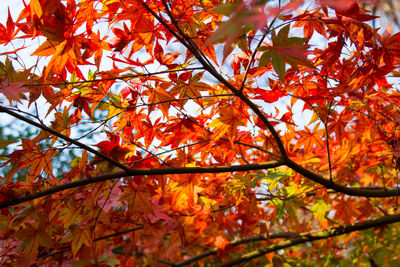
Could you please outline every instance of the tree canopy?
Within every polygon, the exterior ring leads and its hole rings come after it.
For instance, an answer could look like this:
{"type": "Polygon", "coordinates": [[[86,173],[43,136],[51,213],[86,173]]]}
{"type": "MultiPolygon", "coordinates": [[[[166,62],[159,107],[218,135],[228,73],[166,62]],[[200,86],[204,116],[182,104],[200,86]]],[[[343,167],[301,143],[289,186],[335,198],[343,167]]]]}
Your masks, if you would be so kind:
{"type": "Polygon", "coordinates": [[[0,188],[0,265],[26,266],[30,264],[70,266],[228,266],[244,263],[251,265],[284,266],[332,265],[391,266],[399,259],[398,249],[400,225],[399,203],[400,135],[400,93],[397,83],[400,64],[400,33],[393,33],[391,27],[377,29],[375,23],[380,5],[377,1],[335,0],[302,1],[226,0],[31,0],[21,2],[22,9],[17,18],[9,9],[7,19],[0,27],[0,43],[4,52],[0,56],[0,112],[2,117],[35,130],[13,130],[0,138],[1,165],[0,188]]]}

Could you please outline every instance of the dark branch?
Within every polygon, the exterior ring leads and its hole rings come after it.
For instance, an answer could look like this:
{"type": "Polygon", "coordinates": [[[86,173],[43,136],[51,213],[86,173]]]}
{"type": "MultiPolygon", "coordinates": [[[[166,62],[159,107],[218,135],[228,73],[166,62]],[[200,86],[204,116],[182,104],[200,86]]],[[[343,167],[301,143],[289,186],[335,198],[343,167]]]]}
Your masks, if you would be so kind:
{"type": "Polygon", "coordinates": [[[119,171],[93,177],[90,178],[56,186],[42,191],[19,198],[15,198],[6,202],[0,203],[0,209],[12,206],[35,199],[69,189],[123,177],[131,176],[154,175],[181,174],[210,173],[216,173],[242,171],[261,170],[266,170],[286,165],[307,178],[324,186],[329,189],[332,189],[338,192],[353,196],[372,197],[382,198],[400,195],[398,188],[389,189],[377,187],[375,188],[355,188],[343,186],[326,179],[325,178],[306,169],[292,161],[287,160],[285,161],[274,161],[263,163],[242,165],[226,166],[191,167],[156,168],[154,169],[131,169],[127,171],[119,171]]]}
{"type": "Polygon", "coordinates": [[[307,178],[315,182],[324,186],[325,188],[334,190],[341,193],[352,196],[373,197],[382,198],[387,197],[391,197],[400,195],[398,188],[389,189],[380,187],[370,187],[372,188],[364,187],[349,187],[338,184],[332,181],[327,179],[320,175],[316,174],[309,170],[305,168],[290,160],[285,161],[285,165],[307,178]]]}
{"type": "Polygon", "coordinates": [[[5,113],[6,113],[27,123],[34,126],[39,128],[46,132],[47,132],[64,140],[90,152],[99,157],[111,163],[115,166],[120,168],[126,171],[128,171],[131,169],[114,160],[100,152],[82,143],[64,135],[46,126],[36,122],[8,109],[8,108],[1,106],[0,107],[0,112],[5,113]]]}
{"type": "Polygon", "coordinates": [[[266,254],[296,245],[337,236],[357,231],[368,229],[398,222],[400,222],[400,214],[390,215],[384,216],[378,219],[365,221],[347,225],[324,230],[316,231],[305,233],[300,236],[290,240],[286,240],[279,243],[268,246],[264,248],[260,248],[243,255],[239,258],[233,260],[219,265],[219,267],[224,267],[231,266],[249,261],[249,260],[257,258],[266,254]]]}
{"type": "MultiPolygon", "coordinates": [[[[281,232],[283,233],[278,233],[269,235],[267,239],[266,235],[262,235],[252,236],[237,240],[231,242],[230,245],[235,247],[236,246],[247,243],[265,240],[271,239],[288,238],[293,238],[298,237],[301,235],[299,233],[289,232],[281,232]]],[[[213,250],[210,250],[197,255],[188,259],[184,260],[180,262],[171,264],[173,266],[183,266],[199,260],[206,257],[217,254],[218,252],[218,248],[214,248],[213,250]]]]}
{"type": "Polygon", "coordinates": [[[12,206],[35,199],[45,196],[51,195],[58,192],[78,187],[118,178],[132,176],[155,175],[177,174],[212,173],[258,170],[265,169],[272,169],[283,165],[283,163],[279,161],[272,161],[264,163],[243,165],[225,166],[194,167],[182,167],[166,168],[144,169],[131,169],[127,171],[119,171],[76,181],[66,184],[59,185],[36,193],[13,199],[9,201],[0,203],[0,209],[12,206]]]}

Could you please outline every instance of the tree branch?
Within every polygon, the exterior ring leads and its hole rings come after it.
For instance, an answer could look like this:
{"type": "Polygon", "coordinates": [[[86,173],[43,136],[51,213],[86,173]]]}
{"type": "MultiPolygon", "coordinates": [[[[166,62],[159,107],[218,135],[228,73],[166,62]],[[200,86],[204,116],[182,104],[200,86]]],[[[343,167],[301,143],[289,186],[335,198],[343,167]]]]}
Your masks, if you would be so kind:
{"type": "Polygon", "coordinates": [[[379,187],[370,187],[372,188],[364,187],[356,187],[358,188],[344,186],[339,184],[337,184],[332,181],[327,179],[320,175],[316,174],[309,170],[299,165],[293,161],[289,159],[285,160],[284,164],[298,173],[311,180],[322,185],[328,189],[331,189],[344,194],[351,196],[374,197],[378,198],[391,197],[396,196],[400,194],[397,188],[390,189],[379,187]]]}
{"type": "Polygon", "coordinates": [[[245,262],[247,262],[252,259],[262,256],[266,254],[296,245],[337,236],[357,231],[368,229],[398,222],[400,222],[400,214],[390,215],[384,216],[378,219],[365,221],[338,227],[318,231],[314,231],[302,234],[298,237],[291,240],[285,240],[285,241],[252,251],[243,255],[239,258],[233,260],[219,265],[219,267],[224,267],[231,266],[245,262]]]}
{"type": "MultiPolygon", "coordinates": [[[[140,226],[123,231],[118,232],[111,234],[99,237],[94,239],[93,242],[95,242],[122,235],[132,232],[142,229],[143,229],[144,226],[142,225],[140,226]]],[[[67,246],[55,251],[46,254],[40,255],[39,255],[37,259],[40,259],[50,257],[67,251],[71,250],[71,246],[67,246]]]]}
{"type": "Polygon", "coordinates": [[[76,181],[66,184],[62,184],[36,193],[13,199],[9,201],[0,203],[0,209],[12,206],[35,199],[62,191],[86,185],[119,178],[130,176],[157,175],[175,174],[214,173],[258,170],[275,168],[283,165],[282,161],[273,161],[264,163],[243,165],[225,166],[194,167],[180,167],[166,168],[144,169],[130,169],[127,171],[119,171],[112,173],[105,174],[81,180],[76,181]]]}
{"type": "Polygon", "coordinates": [[[267,35],[271,32],[271,28],[276,20],[277,17],[275,17],[270,24],[270,26],[264,31],[263,35],[259,41],[250,58],[249,61],[248,65],[246,67],[244,77],[243,77],[241,85],[239,89],[240,92],[243,92],[248,74],[252,64],[258,51],[257,50],[262,44],[267,35]]]}
{"type": "Polygon", "coordinates": [[[70,143],[74,144],[79,147],[86,150],[99,157],[111,163],[115,166],[120,168],[126,171],[128,171],[131,169],[114,160],[100,152],[82,143],[64,135],[46,126],[36,122],[8,109],[8,108],[1,106],[0,107],[0,113],[6,113],[27,123],[41,129],[70,143]]]}
{"type": "Polygon", "coordinates": [[[223,166],[193,167],[176,167],[170,168],[140,169],[130,169],[127,171],[119,171],[72,182],[71,183],[59,185],[36,193],[13,199],[9,201],[0,203],[0,209],[5,208],[45,196],[69,189],[123,177],[130,176],[156,175],[179,174],[212,173],[216,173],[242,171],[263,170],[275,168],[281,166],[287,166],[309,179],[322,185],[329,189],[352,196],[373,197],[380,198],[391,197],[400,195],[398,188],[389,189],[383,188],[366,188],[360,187],[356,188],[348,187],[334,183],[327,179],[306,169],[292,161],[288,159],[284,161],[272,161],[268,162],[243,165],[223,166]]]}
{"type": "MultiPolygon", "coordinates": [[[[230,245],[235,247],[236,246],[247,243],[265,240],[271,239],[288,238],[294,238],[300,236],[300,234],[299,233],[287,232],[283,232],[281,233],[271,234],[268,238],[264,235],[260,235],[247,237],[241,239],[235,240],[230,243],[230,245]]],[[[218,248],[214,248],[214,249],[207,251],[197,255],[185,260],[175,263],[171,264],[171,266],[183,266],[199,260],[206,257],[217,254],[218,252],[218,248]]]]}
{"type": "Polygon", "coordinates": [[[197,70],[201,70],[205,68],[201,67],[193,67],[191,68],[175,69],[156,72],[139,74],[134,74],[116,77],[109,78],[95,79],[82,81],[68,82],[51,83],[31,84],[24,84],[23,86],[37,87],[38,86],[54,86],[67,85],[71,85],[89,83],[118,80],[123,80],[123,81],[141,77],[146,77],[175,72],[186,71],[197,70]]]}

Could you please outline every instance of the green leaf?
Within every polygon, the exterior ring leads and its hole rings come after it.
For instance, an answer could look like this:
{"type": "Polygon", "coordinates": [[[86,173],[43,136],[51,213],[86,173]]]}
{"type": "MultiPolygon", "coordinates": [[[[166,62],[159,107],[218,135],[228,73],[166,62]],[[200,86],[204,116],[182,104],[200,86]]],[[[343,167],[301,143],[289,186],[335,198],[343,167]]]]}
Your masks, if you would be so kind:
{"type": "Polygon", "coordinates": [[[275,52],[275,54],[272,57],[272,64],[274,69],[278,75],[281,80],[284,80],[285,76],[285,62],[282,57],[278,57],[275,52]]]}
{"type": "Polygon", "coordinates": [[[288,40],[288,41],[287,45],[291,45],[295,44],[300,45],[304,44],[309,40],[308,38],[294,37],[290,37],[288,40]]]}
{"type": "Polygon", "coordinates": [[[289,185],[283,188],[283,191],[287,193],[287,197],[297,196],[297,195],[301,194],[302,190],[300,186],[295,184],[296,183],[290,182],[289,185]]]}
{"type": "Polygon", "coordinates": [[[269,46],[261,46],[255,49],[258,51],[265,51],[270,50],[271,47],[269,46]]]}
{"type": "Polygon", "coordinates": [[[277,198],[273,199],[271,203],[272,205],[276,205],[277,206],[276,209],[276,217],[277,219],[281,219],[284,214],[285,210],[285,202],[279,199],[275,199],[277,198]]]}
{"type": "Polygon", "coordinates": [[[261,55],[259,62],[259,67],[263,67],[267,65],[271,60],[271,58],[273,54],[274,53],[270,50],[269,50],[265,52],[261,55]]]}
{"type": "Polygon", "coordinates": [[[287,45],[288,36],[289,34],[290,26],[289,24],[287,25],[281,29],[273,42],[275,44],[285,44],[287,45]]]}
{"type": "Polygon", "coordinates": [[[242,39],[238,39],[237,42],[238,47],[244,52],[246,52],[248,49],[248,43],[246,38],[240,38],[242,39]]]}
{"type": "Polygon", "coordinates": [[[79,164],[82,159],[81,157],[77,157],[73,159],[70,164],[72,166],[70,167],[75,167],[79,165],[79,164]]]}
{"type": "Polygon", "coordinates": [[[224,3],[226,4],[222,4],[216,7],[214,11],[217,13],[224,15],[230,15],[236,7],[236,5],[232,3],[224,3]]]}
{"type": "Polygon", "coordinates": [[[329,205],[325,203],[323,199],[318,199],[316,203],[312,206],[310,210],[314,213],[316,218],[320,219],[324,218],[326,213],[329,209],[329,205]]]}
{"type": "Polygon", "coordinates": [[[115,254],[123,254],[124,252],[124,250],[122,246],[118,246],[118,247],[112,249],[112,252],[115,254]]]}

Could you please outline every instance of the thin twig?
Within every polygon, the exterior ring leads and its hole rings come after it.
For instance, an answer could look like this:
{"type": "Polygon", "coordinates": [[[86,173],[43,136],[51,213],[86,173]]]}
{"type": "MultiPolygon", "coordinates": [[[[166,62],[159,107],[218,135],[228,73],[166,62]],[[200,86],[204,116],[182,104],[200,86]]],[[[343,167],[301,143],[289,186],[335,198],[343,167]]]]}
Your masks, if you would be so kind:
{"type": "Polygon", "coordinates": [[[0,112],[6,113],[27,123],[34,126],[39,128],[48,133],[56,136],[64,140],[90,152],[99,157],[111,163],[115,166],[120,168],[126,171],[128,171],[131,169],[127,167],[111,158],[96,150],[82,143],[64,135],[44,125],[38,123],[32,120],[22,116],[19,114],[5,107],[1,106],[0,107],[0,112]]]}
{"type": "Polygon", "coordinates": [[[328,110],[327,114],[325,122],[324,120],[323,122],[325,130],[326,140],[327,153],[329,170],[329,178],[333,183],[332,172],[332,168],[330,150],[329,140],[328,123],[329,117],[331,109],[331,106],[333,102],[333,99],[332,99],[329,104],[328,110]]]}
{"type": "Polygon", "coordinates": [[[239,89],[240,93],[241,91],[242,93],[245,86],[247,77],[252,64],[258,51],[257,50],[262,44],[267,35],[270,33],[271,28],[274,23],[276,19],[276,16],[272,21],[270,25],[264,32],[263,35],[259,41],[250,58],[249,61],[248,65],[246,67],[245,73],[243,78],[242,81],[241,85],[239,89]]]}
{"type": "Polygon", "coordinates": [[[99,82],[105,81],[122,80],[128,80],[141,77],[146,77],[175,72],[185,71],[198,70],[205,69],[202,67],[192,67],[194,68],[175,69],[156,72],[144,74],[134,74],[123,76],[109,78],[95,79],[83,81],[67,82],[52,83],[30,84],[24,84],[23,86],[37,87],[38,86],[51,86],[70,85],[81,84],[99,82]]]}
{"type": "MultiPolygon", "coordinates": [[[[100,237],[93,240],[95,242],[118,236],[125,234],[142,229],[145,226],[141,225],[140,226],[123,231],[118,232],[100,237]]],[[[40,259],[50,257],[67,251],[71,250],[71,247],[69,245],[68,247],[60,248],[62,249],[53,252],[42,255],[39,255],[37,259],[40,259]]]]}

